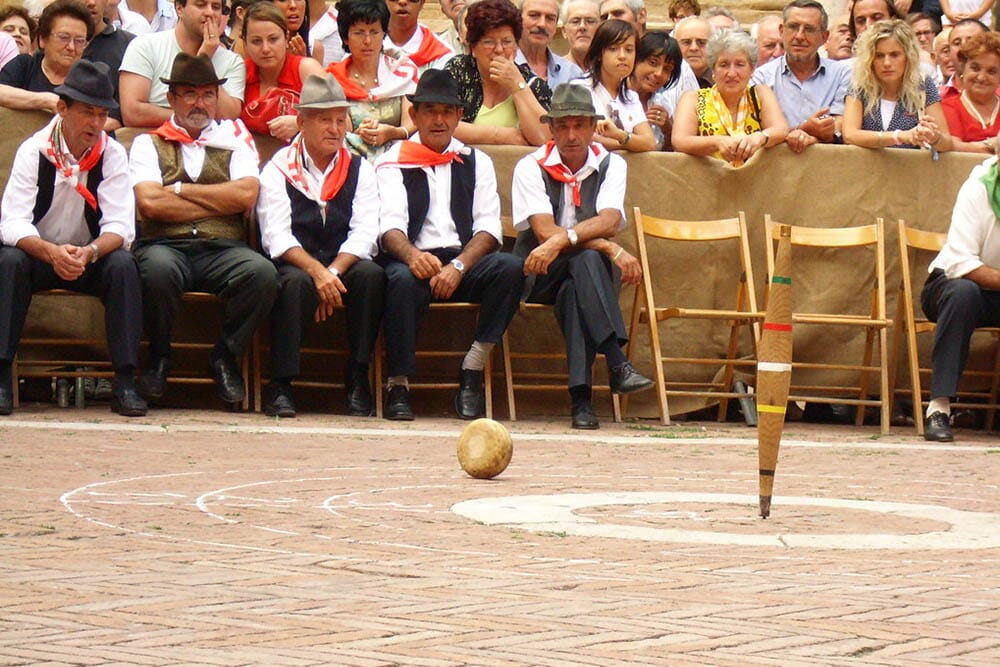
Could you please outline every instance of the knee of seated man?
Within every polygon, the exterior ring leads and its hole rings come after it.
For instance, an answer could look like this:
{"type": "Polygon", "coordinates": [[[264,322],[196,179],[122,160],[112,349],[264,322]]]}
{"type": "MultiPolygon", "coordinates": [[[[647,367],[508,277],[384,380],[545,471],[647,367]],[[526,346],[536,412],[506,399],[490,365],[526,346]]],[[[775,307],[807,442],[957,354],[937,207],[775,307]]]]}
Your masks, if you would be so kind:
{"type": "Polygon", "coordinates": [[[17,271],[26,270],[30,267],[30,262],[28,254],[19,248],[15,247],[0,245],[0,266],[13,266],[17,271]]]}
{"type": "Polygon", "coordinates": [[[981,301],[982,295],[982,288],[974,281],[964,278],[956,278],[947,281],[943,289],[940,298],[941,303],[950,303],[954,305],[965,305],[978,307],[981,301]]]}

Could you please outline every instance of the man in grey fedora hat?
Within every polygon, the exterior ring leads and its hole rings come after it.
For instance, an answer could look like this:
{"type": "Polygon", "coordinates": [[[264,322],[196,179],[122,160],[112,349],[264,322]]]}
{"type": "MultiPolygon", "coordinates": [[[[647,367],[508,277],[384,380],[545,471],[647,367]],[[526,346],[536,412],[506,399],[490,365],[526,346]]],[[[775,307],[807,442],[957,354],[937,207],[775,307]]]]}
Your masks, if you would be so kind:
{"type": "Polygon", "coordinates": [[[109,353],[115,373],[111,409],[125,416],[146,415],[147,406],[136,390],[134,376],[138,361],[141,326],[141,292],[136,261],[128,249],[135,236],[134,207],[125,148],[102,131],[110,109],[117,107],[107,65],[79,59],[70,69],[63,83],[53,91],[59,96],[54,120],[19,146],[2,201],[0,221],[0,328],[0,414],[12,413],[12,366],[33,292],[59,288],[100,296],[104,304],[109,353]]]}
{"type": "Polygon", "coordinates": [[[640,375],[627,360],[621,348],[628,340],[612,275],[612,266],[617,266],[626,284],[638,284],[642,277],[640,262],[612,239],[625,224],[624,203],[627,167],[625,161],[593,141],[597,121],[603,117],[595,112],[589,90],[576,84],[560,84],[555,90],[550,110],[541,120],[550,124],[553,140],[520,160],[514,169],[512,201],[515,228],[520,232],[513,253],[525,258],[524,271],[528,278],[527,301],[555,304],[555,314],[566,341],[573,428],[595,429],[600,426],[591,404],[592,366],[597,352],[607,359],[612,391],[621,395],[652,387],[652,381],[640,375]]]}
{"type": "Polygon", "coordinates": [[[247,391],[237,360],[248,348],[256,328],[268,317],[276,294],[276,267],[248,245],[247,215],[256,204],[259,183],[258,155],[249,131],[239,120],[215,120],[222,78],[218,77],[208,56],[194,56],[181,52],[176,58],[169,78],[165,78],[172,115],[161,127],[135,138],[129,155],[141,235],[136,253],[142,279],[145,327],[149,340],[149,355],[139,387],[148,398],[161,397],[170,368],[172,328],[184,291],[213,292],[226,301],[225,322],[209,361],[221,399],[228,404],[242,403],[247,391]]]}
{"type": "Polygon", "coordinates": [[[508,253],[496,253],[503,239],[495,172],[489,156],[453,138],[463,111],[457,80],[447,71],[430,69],[422,75],[414,94],[407,96],[413,104],[409,112],[418,132],[395,145],[376,162],[380,201],[380,242],[387,281],[384,327],[388,366],[388,399],[384,416],[392,420],[413,420],[407,379],[415,372],[416,333],[431,301],[473,301],[480,304],[476,336],[459,369],[459,390],[454,400],[457,413],[466,420],[485,415],[484,376],[485,361],[516,313],[523,280],[521,262],[508,253]]]}
{"type": "Polygon", "coordinates": [[[262,171],[257,210],[263,250],[277,263],[279,291],[272,313],[270,343],[271,375],[264,410],[269,416],[294,417],[296,412],[291,391],[292,380],[299,375],[302,334],[310,320],[325,321],[340,306],[345,306],[350,356],[345,369],[346,404],[351,415],[368,416],[373,412],[369,365],[383,311],[385,280],[383,269],[371,260],[378,237],[378,191],[374,169],[366,159],[350,153],[343,143],[350,126],[348,111],[350,104],[335,77],[327,72],[324,76],[311,75],[305,80],[297,110],[298,133],[290,145],[277,151],[262,171]]]}

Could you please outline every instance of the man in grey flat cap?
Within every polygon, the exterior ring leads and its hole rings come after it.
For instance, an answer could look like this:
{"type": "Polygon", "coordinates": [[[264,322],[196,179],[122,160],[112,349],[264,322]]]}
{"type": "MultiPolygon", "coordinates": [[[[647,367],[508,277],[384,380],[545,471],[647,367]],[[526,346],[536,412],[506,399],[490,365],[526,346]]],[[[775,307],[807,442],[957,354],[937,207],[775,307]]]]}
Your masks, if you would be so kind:
{"type": "Polygon", "coordinates": [[[299,132],[290,145],[278,151],[262,171],[257,209],[263,249],[278,265],[279,293],[272,312],[271,345],[271,380],[263,409],[268,416],[294,417],[296,413],[290,384],[299,375],[302,334],[311,319],[319,323],[330,317],[338,306],[345,306],[350,354],[345,370],[346,404],[351,415],[368,416],[373,412],[369,365],[382,316],[385,286],[384,270],[371,260],[378,238],[378,190],[373,167],[362,157],[350,154],[343,144],[349,128],[348,101],[338,81],[330,73],[309,76],[304,83],[296,118],[299,132]]]}
{"type": "Polygon", "coordinates": [[[135,236],[134,208],[125,149],[102,131],[110,109],[117,107],[107,65],[81,59],[71,67],[64,82],[53,91],[58,95],[57,114],[47,126],[26,140],[16,153],[3,197],[0,221],[0,340],[0,414],[12,413],[12,361],[16,353],[33,292],[56,288],[77,291],[100,297],[104,304],[108,348],[115,373],[111,410],[126,416],[145,416],[148,407],[136,390],[134,376],[138,361],[141,326],[141,291],[136,261],[128,249],[135,236]]]}
{"type": "Polygon", "coordinates": [[[612,276],[612,265],[617,266],[626,284],[638,284],[643,274],[638,260],[611,239],[625,225],[624,202],[627,168],[624,160],[592,140],[598,118],[588,89],[578,85],[560,84],[555,91],[549,112],[541,118],[550,125],[554,140],[521,159],[514,169],[512,203],[515,228],[520,232],[513,253],[525,258],[526,291],[528,302],[555,304],[555,313],[566,342],[573,429],[595,429],[600,426],[591,404],[592,366],[597,352],[605,355],[609,370],[611,390],[621,395],[649,388],[654,383],[634,370],[621,349],[628,340],[612,276]]]}

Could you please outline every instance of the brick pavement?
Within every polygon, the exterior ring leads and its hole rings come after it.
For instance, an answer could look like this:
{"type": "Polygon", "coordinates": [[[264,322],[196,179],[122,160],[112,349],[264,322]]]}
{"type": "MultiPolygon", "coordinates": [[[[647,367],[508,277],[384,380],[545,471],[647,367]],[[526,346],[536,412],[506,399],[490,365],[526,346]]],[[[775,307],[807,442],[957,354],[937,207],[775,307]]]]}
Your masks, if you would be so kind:
{"type": "MultiPolygon", "coordinates": [[[[511,509],[508,525],[485,525],[452,512],[455,503],[486,498],[605,492],[756,495],[755,433],[738,425],[685,424],[665,429],[644,424],[608,425],[591,437],[539,419],[514,425],[515,458],[504,475],[490,482],[466,478],[453,457],[458,421],[426,418],[407,425],[315,415],[280,424],[257,415],[165,410],[128,423],[102,411],[29,407],[0,424],[0,664],[552,666],[639,665],[809,665],[992,666],[1000,663],[1000,549],[833,549],[576,536],[571,530],[534,531],[511,509]]],[[[848,545],[855,534],[918,535],[953,530],[950,517],[912,518],[889,511],[782,503],[788,496],[942,506],[999,520],[1000,449],[989,435],[961,433],[956,446],[929,446],[903,430],[881,439],[872,429],[791,425],[781,452],[771,519],[757,519],[755,503],[667,502],[583,507],[575,513],[600,525],[752,536],[836,535],[848,545]]]]}

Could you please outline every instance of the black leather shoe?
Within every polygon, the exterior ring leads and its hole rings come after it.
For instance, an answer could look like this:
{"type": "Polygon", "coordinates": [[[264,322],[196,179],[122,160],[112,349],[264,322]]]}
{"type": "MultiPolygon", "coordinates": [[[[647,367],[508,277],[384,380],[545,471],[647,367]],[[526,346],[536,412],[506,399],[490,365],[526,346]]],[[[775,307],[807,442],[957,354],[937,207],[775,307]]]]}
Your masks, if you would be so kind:
{"type": "Polygon", "coordinates": [[[123,387],[121,386],[114,386],[112,391],[111,404],[111,411],[126,417],[138,417],[147,415],[147,404],[134,386],[123,387]]]}
{"type": "Polygon", "coordinates": [[[350,363],[345,371],[346,404],[349,414],[353,416],[371,416],[373,412],[373,397],[367,369],[350,363]]]}
{"type": "Polygon", "coordinates": [[[224,357],[213,359],[210,365],[220,398],[226,403],[235,404],[241,403],[245,398],[246,390],[241,371],[233,359],[224,357]]]}
{"type": "Polygon", "coordinates": [[[949,416],[941,412],[935,412],[925,419],[925,431],[924,436],[925,440],[935,442],[954,442],[949,416]]]}
{"type": "Polygon", "coordinates": [[[455,410],[462,419],[470,420],[485,416],[485,410],[484,371],[461,369],[459,373],[459,389],[454,398],[455,410]]]}
{"type": "Polygon", "coordinates": [[[2,382],[0,385],[0,415],[10,415],[13,411],[13,394],[12,383],[8,382],[2,382]]]}
{"type": "Polygon", "coordinates": [[[386,419],[402,421],[412,421],[414,417],[409,398],[409,392],[407,387],[400,385],[395,385],[388,390],[388,397],[384,415],[386,419]]]}
{"type": "Polygon", "coordinates": [[[598,419],[592,408],[590,401],[581,401],[574,404],[572,410],[572,428],[576,429],[591,430],[599,429],[599,424],[598,419]]]}
{"type": "Polygon", "coordinates": [[[165,390],[165,386],[170,366],[170,360],[166,357],[160,357],[162,358],[150,359],[139,381],[138,389],[141,395],[147,398],[161,398],[165,390]]]}
{"type": "Polygon", "coordinates": [[[292,418],[296,417],[296,409],[292,397],[292,393],[290,385],[283,383],[273,382],[269,384],[267,398],[264,408],[265,414],[270,417],[287,418],[292,418]]]}
{"type": "Polygon", "coordinates": [[[610,383],[611,391],[616,394],[628,394],[644,390],[653,386],[653,381],[643,376],[628,362],[627,362],[620,367],[610,371],[610,383]]]}

